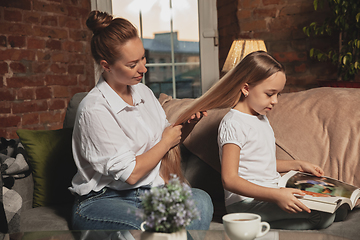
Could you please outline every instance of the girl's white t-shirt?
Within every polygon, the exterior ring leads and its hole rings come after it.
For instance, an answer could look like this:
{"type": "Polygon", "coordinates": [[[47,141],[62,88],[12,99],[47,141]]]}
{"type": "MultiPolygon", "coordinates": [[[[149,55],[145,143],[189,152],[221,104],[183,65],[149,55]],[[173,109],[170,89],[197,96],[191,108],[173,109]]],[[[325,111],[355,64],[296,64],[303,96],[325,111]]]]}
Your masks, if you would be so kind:
{"type": "MultiPolygon", "coordinates": [[[[235,144],[240,147],[240,155],[238,173],[239,176],[257,185],[276,188],[280,177],[276,167],[276,150],[274,133],[266,116],[262,115],[255,116],[243,113],[232,108],[224,117],[219,125],[218,134],[218,143],[221,162],[222,151],[222,147],[226,144],[230,143],[235,144]]],[[[225,190],[225,205],[227,206],[233,203],[246,199],[247,197],[236,194],[226,190],[225,190]]]]}

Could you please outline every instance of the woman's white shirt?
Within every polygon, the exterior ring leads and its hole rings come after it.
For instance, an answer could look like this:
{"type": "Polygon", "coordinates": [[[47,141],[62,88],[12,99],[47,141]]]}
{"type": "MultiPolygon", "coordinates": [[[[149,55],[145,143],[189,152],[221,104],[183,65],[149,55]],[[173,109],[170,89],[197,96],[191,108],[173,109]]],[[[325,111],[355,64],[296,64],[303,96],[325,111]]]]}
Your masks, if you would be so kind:
{"type": "Polygon", "coordinates": [[[72,186],[68,189],[80,195],[84,195],[92,191],[98,191],[105,187],[107,187],[117,190],[122,190],[131,189],[146,185],[158,186],[165,183],[159,174],[161,160],[153,170],[152,170],[134,185],[130,185],[125,182],[131,174],[136,164],[136,156],[140,155],[146,152],[160,141],[164,130],[169,125],[164,111],[157,99],[149,88],[140,83],[131,87],[134,107],[128,104],[108,85],[106,81],[101,77],[98,83],[87,95],[80,104],[77,111],[72,140],[73,155],[78,171],[72,181],[72,186]]]}
{"type": "MultiPolygon", "coordinates": [[[[235,144],[240,147],[240,155],[238,173],[239,176],[255,184],[268,187],[276,187],[280,176],[276,168],[276,150],[274,133],[266,116],[264,115],[255,116],[243,113],[232,108],[224,117],[219,125],[218,136],[218,140],[220,159],[222,155],[222,147],[226,144],[230,143],[235,144]]],[[[247,198],[247,197],[236,194],[229,191],[225,190],[225,205],[227,206],[235,202],[241,201],[247,198]]]]}

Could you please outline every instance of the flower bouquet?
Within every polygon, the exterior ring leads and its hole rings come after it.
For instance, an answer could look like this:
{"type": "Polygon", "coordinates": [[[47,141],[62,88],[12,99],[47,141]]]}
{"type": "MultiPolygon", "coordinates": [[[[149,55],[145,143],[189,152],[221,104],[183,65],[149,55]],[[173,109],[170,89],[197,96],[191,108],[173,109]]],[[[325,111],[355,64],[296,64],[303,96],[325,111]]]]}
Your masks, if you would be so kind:
{"type": "Polygon", "coordinates": [[[147,232],[152,232],[171,233],[183,230],[190,224],[192,220],[200,219],[200,215],[192,198],[191,188],[186,183],[181,183],[179,179],[176,175],[172,175],[168,183],[163,187],[154,187],[144,193],[141,197],[143,209],[142,209],[137,212],[137,216],[144,220],[145,228],[147,232]]]}

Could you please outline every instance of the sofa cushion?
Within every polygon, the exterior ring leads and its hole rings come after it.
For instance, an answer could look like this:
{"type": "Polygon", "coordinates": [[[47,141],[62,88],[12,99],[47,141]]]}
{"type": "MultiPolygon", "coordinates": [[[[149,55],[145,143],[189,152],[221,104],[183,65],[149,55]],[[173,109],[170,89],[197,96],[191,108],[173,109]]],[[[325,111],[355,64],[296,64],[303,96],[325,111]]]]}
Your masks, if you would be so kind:
{"type": "MultiPolygon", "coordinates": [[[[53,207],[41,207],[33,208],[25,212],[21,215],[20,227],[22,232],[48,231],[63,230],[69,230],[69,224],[71,221],[71,214],[72,204],[64,204],[64,205],[53,207]]],[[[40,239],[39,237],[35,239],[40,239]]]]}
{"type": "Polygon", "coordinates": [[[68,105],[66,112],[65,118],[63,124],[63,128],[73,128],[76,116],[77,109],[79,105],[82,100],[87,94],[87,92],[78,92],[80,93],[76,93],[71,99],[68,105]]]}
{"type": "Polygon", "coordinates": [[[31,130],[19,129],[17,132],[21,142],[28,154],[28,158],[30,166],[31,167],[34,181],[34,186],[33,207],[47,206],[72,202],[73,201],[73,197],[67,188],[71,185],[71,181],[76,172],[76,167],[73,158],[71,146],[72,129],[68,128],[67,129],[51,130],[31,130]]]}
{"type": "Polygon", "coordinates": [[[294,93],[286,93],[279,97],[279,101],[272,111],[267,114],[275,134],[277,147],[277,159],[299,159],[311,162],[320,166],[324,169],[326,175],[343,181],[350,184],[360,187],[360,178],[359,174],[360,168],[359,162],[360,150],[360,111],[357,110],[360,103],[360,89],[332,88],[316,88],[308,90],[294,93]]]}
{"type": "Polygon", "coordinates": [[[18,179],[15,180],[12,189],[19,193],[22,198],[22,207],[21,211],[25,211],[32,208],[33,202],[33,192],[34,184],[32,174],[30,174],[24,178],[18,179]]]}

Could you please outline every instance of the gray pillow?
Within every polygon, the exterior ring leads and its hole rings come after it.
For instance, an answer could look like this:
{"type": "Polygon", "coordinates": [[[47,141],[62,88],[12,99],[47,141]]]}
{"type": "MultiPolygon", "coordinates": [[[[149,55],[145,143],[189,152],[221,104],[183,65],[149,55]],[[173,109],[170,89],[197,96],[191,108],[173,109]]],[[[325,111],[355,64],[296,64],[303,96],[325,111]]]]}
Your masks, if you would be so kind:
{"type": "Polygon", "coordinates": [[[82,100],[87,94],[87,92],[79,92],[81,93],[76,93],[71,99],[67,108],[66,115],[63,124],[63,128],[73,128],[75,120],[77,110],[78,106],[82,100]]]}

